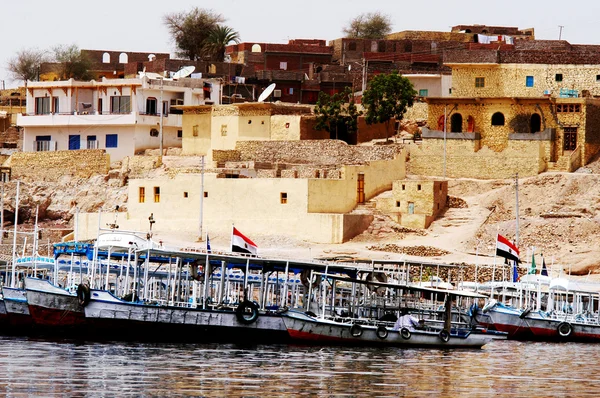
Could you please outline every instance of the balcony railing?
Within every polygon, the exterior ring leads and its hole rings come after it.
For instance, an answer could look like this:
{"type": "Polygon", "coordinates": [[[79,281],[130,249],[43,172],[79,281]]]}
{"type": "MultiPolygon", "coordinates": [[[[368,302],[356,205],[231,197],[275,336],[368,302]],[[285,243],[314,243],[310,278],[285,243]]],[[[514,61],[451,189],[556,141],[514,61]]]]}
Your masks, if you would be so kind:
{"type": "Polygon", "coordinates": [[[34,141],[33,144],[33,149],[35,152],[44,151],[56,151],[57,146],[57,142],[55,141],[34,141]]]}
{"type": "Polygon", "coordinates": [[[96,140],[88,140],[87,143],[87,149],[98,149],[98,141],[96,140]]]}

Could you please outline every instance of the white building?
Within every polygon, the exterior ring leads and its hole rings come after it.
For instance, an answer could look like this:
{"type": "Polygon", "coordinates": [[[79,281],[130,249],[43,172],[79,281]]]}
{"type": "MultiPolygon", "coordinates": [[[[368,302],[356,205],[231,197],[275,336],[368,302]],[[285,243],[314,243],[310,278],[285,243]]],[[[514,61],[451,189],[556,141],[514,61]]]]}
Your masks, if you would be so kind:
{"type": "Polygon", "coordinates": [[[17,124],[23,128],[23,148],[24,152],[89,149],[105,149],[114,162],[141,151],[160,147],[161,118],[163,147],[182,147],[182,111],[170,108],[175,105],[202,105],[219,104],[221,96],[221,80],[188,78],[176,80],[152,79],[145,76],[140,78],[126,79],[105,79],[86,82],[70,80],[64,81],[28,82],[26,112],[18,116],[17,124]],[[162,119],[160,104],[162,100],[162,119]]]}

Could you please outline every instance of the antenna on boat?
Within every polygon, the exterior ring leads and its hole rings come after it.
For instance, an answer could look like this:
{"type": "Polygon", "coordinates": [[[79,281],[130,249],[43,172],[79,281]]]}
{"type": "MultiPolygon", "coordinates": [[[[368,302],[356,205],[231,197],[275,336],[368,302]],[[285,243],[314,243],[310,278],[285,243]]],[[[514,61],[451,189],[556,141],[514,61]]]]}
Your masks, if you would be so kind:
{"type": "Polygon", "coordinates": [[[516,223],[515,242],[515,246],[519,247],[518,246],[519,242],[519,201],[518,186],[519,188],[518,179],[518,171],[516,174],[515,180],[516,200],[515,212],[516,214],[516,223]]]}

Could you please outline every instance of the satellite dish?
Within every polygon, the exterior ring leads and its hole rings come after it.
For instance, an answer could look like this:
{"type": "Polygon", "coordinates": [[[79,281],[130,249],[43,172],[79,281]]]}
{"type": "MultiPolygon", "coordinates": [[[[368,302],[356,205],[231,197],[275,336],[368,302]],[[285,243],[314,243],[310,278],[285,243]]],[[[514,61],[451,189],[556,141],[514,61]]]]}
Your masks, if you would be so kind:
{"type": "Polygon", "coordinates": [[[195,71],[195,66],[187,66],[182,68],[181,69],[173,74],[172,78],[175,79],[183,78],[188,76],[195,71]]]}
{"type": "Polygon", "coordinates": [[[261,94],[258,99],[258,102],[264,102],[273,92],[277,84],[273,83],[267,87],[261,94]]]}

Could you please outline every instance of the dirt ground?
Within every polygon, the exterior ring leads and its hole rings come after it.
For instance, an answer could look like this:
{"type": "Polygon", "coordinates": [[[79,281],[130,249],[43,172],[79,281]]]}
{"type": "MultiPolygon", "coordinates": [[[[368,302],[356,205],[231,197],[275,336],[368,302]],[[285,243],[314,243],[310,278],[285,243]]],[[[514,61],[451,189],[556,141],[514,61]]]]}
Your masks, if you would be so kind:
{"type": "MultiPolygon", "coordinates": [[[[514,241],[516,237],[516,192],[514,180],[488,180],[456,179],[449,181],[449,195],[464,200],[467,206],[462,208],[449,208],[426,230],[413,231],[402,228],[381,214],[375,214],[375,221],[393,228],[372,228],[344,244],[316,244],[287,237],[257,236],[251,237],[258,246],[260,255],[302,259],[344,256],[373,259],[420,259],[428,262],[480,264],[493,264],[496,234],[500,234],[514,241]]],[[[561,269],[574,275],[584,275],[589,278],[600,280],[600,247],[596,245],[600,230],[600,174],[592,174],[597,165],[593,164],[577,173],[545,173],[538,176],[519,179],[519,237],[518,242],[522,261],[529,263],[532,251],[535,251],[537,265],[541,268],[542,254],[548,267],[556,274],[561,269]]],[[[213,249],[228,250],[230,236],[215,235],[210,237],[213,249]]],[[[204,242],[194,242],[195,237],[179,236],[164,237],[166,244],[185,241],[191,246],[203,246],[204,242]]]]}

